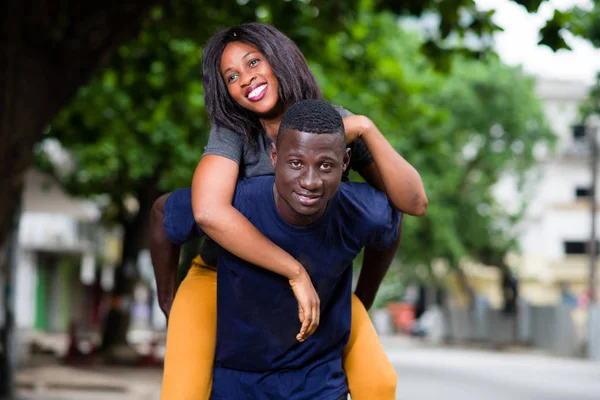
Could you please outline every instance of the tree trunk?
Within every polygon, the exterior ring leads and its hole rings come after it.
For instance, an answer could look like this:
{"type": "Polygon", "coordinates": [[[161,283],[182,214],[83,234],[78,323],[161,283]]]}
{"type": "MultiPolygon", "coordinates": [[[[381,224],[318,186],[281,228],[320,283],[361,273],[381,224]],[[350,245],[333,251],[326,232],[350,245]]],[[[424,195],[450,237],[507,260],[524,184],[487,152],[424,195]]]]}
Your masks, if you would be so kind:
{"type": "Polygon", "coordinates": [[[503,311],[507,314],[514,314],[517,312],[518,290],[518,284],[517,280],[508,266],[503,262],[502,262],[500,267],[502,275],[501,284],[504,303],[503,307],[503,311]]]}
{"type": "MultiPolygon", "coordinates": [[[[25,171],[33,164],[33,145],[42,138],[42,133],[53,117],[69,100],[80,86],[88,81],[94,72],[103,67],[120,44],[139,30],[142,19],[156,0],[123,0],[119,2],[91,1],[86,2],[57,0],[5,0],[0,3],[0,168],[2,175],[0,187],[0,245],[4,246],[12,230],[12,222],[17,211],[24,184],[25,171]]],[[[0,388],[0,397],[10,395],[13,386],[11,371],[3,371],[6,375],[0,388]]],[[[9,361],[0,358],[0,365],[10,365],[9,361]]],[[[7,315],[4,319],[10,321],[13,316],[7,315]]],[[[4,276],[8,271],[0,271],[4,276]]]]}
{"type": "Polygon", "coordinates": [[[162,0],[123,0],[119,2],[46,0],[4,0],[0,6],[0,134],[0,166],[3,177],[0,182],[0,243],[4,243],[10,231],[11,223],[23,185],[24,173],[32,165],[34,144],[42,138],[42,133],[53,117],[69,100],[81,85],[86,83],[95,71],[103,67],[120,44],[138,32],[141,22],[153,3],[157,3],[162,0]]]}
{"type": "Polygon", "coordinates": [[[466,275],[462,269],[456,264],[454,270],[456,274],[458,283],[463,293],[467,298],[467,306],[469,310],[473,307],[475,300],[475,292],[472,287],[466,275]]]}
{"type": "Polygon", "coordinates": [[[157,186],[157,179],[153,178],[137,191],[137,198],[139,205],[139,211],[132,220],[123,224],[124,232],[121,265],[115,270],[115,284],[111,295],[110,308],[104,326],[101,350],[106,352],[117,346],[127,346],[127,334],[130,322],[130,314],[134,288],[139,276],[137,266],[138,256],[141,250],[148,247],[149,241],[149,225],[151,208],[159,193],[157,186]]]}

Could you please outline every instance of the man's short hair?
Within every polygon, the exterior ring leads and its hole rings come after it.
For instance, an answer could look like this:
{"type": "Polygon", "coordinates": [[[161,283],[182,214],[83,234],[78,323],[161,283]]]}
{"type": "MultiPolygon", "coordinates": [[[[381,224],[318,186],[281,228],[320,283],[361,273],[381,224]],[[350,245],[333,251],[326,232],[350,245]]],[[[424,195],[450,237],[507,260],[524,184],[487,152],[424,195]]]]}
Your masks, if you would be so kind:
{"type": "Polygon", "coordinates": [[[345,145],[345,131],[342,118],[332,105],[322,100],[303,100],[292,105],[284,114],[278,131],[277,144],[278,146],[286,130],[294,130],[314,134],[339,134],[345,145]]]}

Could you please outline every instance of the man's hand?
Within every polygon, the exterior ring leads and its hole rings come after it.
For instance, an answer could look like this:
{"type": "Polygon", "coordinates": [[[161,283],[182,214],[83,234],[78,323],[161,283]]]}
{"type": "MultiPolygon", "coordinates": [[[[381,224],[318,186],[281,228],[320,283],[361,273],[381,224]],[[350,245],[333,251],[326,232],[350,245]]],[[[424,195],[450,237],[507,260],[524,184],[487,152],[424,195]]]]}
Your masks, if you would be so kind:
{"type": "Polygon", "coordinates": [[[368,131],[373,124],[371,120],[367,117],[360,115],[354,115],[343,118],[344,127],[346,136],[346,143],[351,144],[355,140],[362,137],[365,132],[368,131]]]}
{"type": "Polygon", "coordinates": [[[320,300],[318,295],[315,290],[309,275],[303,267],[301,269],[298,277],[289,280],[290,285],[298,302],[299,308],[299,318],[302,325],[299,334],[295,337],[299,342],[303,342],[314,333],[318,326],[320,321],[320,300]]]}

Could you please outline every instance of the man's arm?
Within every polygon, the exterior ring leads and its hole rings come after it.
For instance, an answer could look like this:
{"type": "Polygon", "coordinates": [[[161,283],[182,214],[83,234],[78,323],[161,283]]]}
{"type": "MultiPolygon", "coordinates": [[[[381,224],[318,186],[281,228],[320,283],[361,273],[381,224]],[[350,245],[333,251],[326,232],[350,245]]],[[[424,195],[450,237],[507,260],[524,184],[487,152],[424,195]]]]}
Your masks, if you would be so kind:
{"type": "Polygon", "coordinates": [[[165,194],[157,199],[152,207],[150,225],[151,232],[150,239],[150,250],[153,267],[156,279],[157,294],[159,306],[168,319],[171,307],[175,296],[177,279],[177,272],[180,254],[180,246],[171,242],[168,237],[163,225],[164,213],[164,207],[169,194],[165,194]]]}
{"type": "Polygon", "coordinates": [[[402,235],[402,215],[398,227],[398,236],[389,247],[383,250],[379,250],[369,247],[365,248],[362,266],[355,291],[355,293],[368,311],[372,306],[377,292],[385,275],[389,269],[401,241],[402,235]]]}
{"type": "Polygon", "coordinates": [[[165,194],[157,199],[152,207],[150,224],[151,234],[150,252],[156,279],[158,300],[161,310],[168,316],[175,295],[180,251],[180,245],[196,237],[202,236],[203,232],[196,225],[191,204],[191,188],[177,190],[169,194],[165,194]]]}

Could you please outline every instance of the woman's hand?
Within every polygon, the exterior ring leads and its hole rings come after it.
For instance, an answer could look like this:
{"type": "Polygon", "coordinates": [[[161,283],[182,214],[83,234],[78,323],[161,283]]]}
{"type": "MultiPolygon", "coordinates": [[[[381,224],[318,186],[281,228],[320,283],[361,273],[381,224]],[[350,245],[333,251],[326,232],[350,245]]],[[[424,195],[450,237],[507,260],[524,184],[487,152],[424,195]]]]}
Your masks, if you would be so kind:
{"type": "Polygon", "coordinates": [[[362,137],[370,128],[373,124],[371,120],[368,117],[360,115],[354,115],[343,118],[343,120],[346,136],[346,143],[351,144],[355,140],[362,137]]]}
{"type": "Polygon", "coordinates": [[[309,275],[304,268],[301,268],[297,278],[289,279],[290,285],[298,302],[299,308],[299,318],[302,325],[299,334],[295,337],[299,342],[303,342],[314,333],[318,326],[320,321],[320,300],[318,295],[315,290],[309,275]]]}

